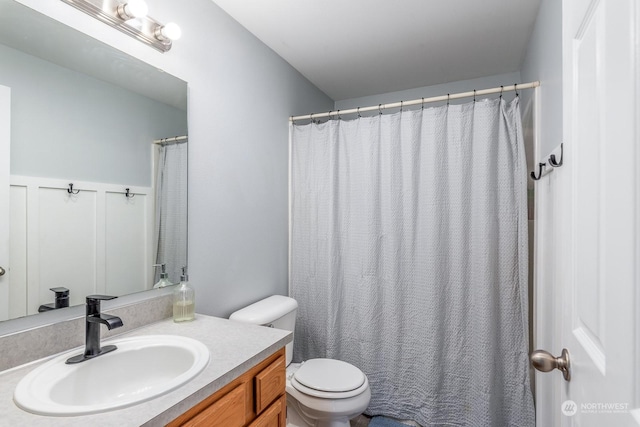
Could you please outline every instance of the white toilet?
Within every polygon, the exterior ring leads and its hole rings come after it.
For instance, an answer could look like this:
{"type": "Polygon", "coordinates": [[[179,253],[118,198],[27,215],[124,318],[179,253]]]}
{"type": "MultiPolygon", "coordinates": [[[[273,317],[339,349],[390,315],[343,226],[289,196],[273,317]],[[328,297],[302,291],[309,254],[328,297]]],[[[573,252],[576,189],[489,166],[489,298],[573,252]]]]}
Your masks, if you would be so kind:
{"type": "MultiPolygon", "coordinates": [[[[360,369],[346,362],[330,359],[311,359],[301,364],[291,364],[293,347],[293,341],[286,346],[287,379],[286,383],[287,401],[287,426],[296,427],[349,427],[349,419],[359,416],[368,406],[371,396],[368,379],[360,369]]],[[[294,332],[296,315],[298,304],[294,299],[283,296],[275,295],[262,300],[233,313],[230,320],[273,327],[294,332]]]]}

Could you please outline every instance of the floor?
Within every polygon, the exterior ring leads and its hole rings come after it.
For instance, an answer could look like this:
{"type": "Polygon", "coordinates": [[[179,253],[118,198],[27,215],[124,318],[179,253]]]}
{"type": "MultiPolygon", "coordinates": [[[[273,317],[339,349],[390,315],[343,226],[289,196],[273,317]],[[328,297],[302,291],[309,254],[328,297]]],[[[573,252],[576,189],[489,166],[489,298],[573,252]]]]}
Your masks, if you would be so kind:
{"type": "Polygon", "coordinates": [[[371,418],[363,414],[364,415],[361,415],[356,418],[350,420],[350,423],[351,427],[366,427],[368,426],[371,419],[371,418]]]}

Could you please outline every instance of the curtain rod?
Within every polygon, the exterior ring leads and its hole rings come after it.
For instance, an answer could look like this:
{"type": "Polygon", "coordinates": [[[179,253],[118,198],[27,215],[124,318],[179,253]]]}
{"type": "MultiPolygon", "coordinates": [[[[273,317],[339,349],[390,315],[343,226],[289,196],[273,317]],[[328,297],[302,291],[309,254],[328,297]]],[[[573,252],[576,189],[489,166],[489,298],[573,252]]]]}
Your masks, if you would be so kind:
{"type": "Polygon", "coordinates": [[[161,144],[178,143],[187,142],[188,140],[188,136],[175,136],[177,137],[173,137],[158,139],[153,141],[153,144],[161,144]]]}
{"type": "Polygon", "coordinates": [[[312,119],[336,116],[346,114],[358,113],[372,111],[381,111],[385,109],[404,107],[448,100],[479,96],[504,92],[534,88],[540,86],[539,80],[534,82],[518,84],[493,88],[438,96],[428,98],[424,98],[407,101],[403,101],[366,107],[361,107],[342,110],[334,110],[322,113],[314,113],[306,115],[297,116],[293,116],[289,118],[290,123],[299,120],[312,119]]]}

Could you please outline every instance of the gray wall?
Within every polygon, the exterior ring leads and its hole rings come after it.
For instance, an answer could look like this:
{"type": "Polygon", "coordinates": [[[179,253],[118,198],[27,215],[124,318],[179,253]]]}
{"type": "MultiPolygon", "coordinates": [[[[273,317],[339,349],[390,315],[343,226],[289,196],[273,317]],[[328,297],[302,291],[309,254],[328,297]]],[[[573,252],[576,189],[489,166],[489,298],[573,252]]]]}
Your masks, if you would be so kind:
{"type": "Polygon", "coordinates": [[[11,87],[11,170],[11,174],[144,186],[151,186],[151,141],[158,138],[187,134],[187,112],[161,103],[69,69],[54,64],[0,44],[2,63],[0,70],[0,85],[11,87]]]}
{"type": "Polygon", "coordinates": [[[201,32],[210,34],[211,47],[194,52],[193,65],[197,71],[190,79],[190,127],[197,143],[190,144],[189,207],[189,261],[193,280],[197,287],[197,311],[226,317],[233,311],[249,303],[273,294],[288,294],[288,117],[302,112],[331,109],[334,102],[314,86],[280,57],[258,40],[209,0],[198,0],[191,9],[203,19],[201,32]]]}
{"type": "Polygon", "coordinates": [[[521,70],[523,80],[538,80],[542,83],[539,89],[540,135],[539,157],[545,156],[562,142],[562,119],[563,109],[562,86],[562,2],[555,0],[542,0],[534,30],[532,34],[521,70]]]}

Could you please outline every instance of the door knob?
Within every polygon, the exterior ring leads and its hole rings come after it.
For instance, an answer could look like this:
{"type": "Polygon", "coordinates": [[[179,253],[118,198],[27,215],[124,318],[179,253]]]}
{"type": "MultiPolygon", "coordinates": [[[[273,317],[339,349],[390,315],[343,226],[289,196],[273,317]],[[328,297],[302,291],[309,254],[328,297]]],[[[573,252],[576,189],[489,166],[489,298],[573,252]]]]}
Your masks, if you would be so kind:
{"type": "Polygon", "coordinates": [[[536,369],[542,372],[549,372],[556,368],[561,371],[565,380],[569,382],[571,378],[570,373],[570,363],[568,349],[563,349],[560,357],[555,357],[547,351],[541,350],[536,350],[532,352],[530,359],[535,369],[536,369]]]}
{"type": "Polygon", "coordinates": [[[0,267],[0,276],[4,275],[6,271],[5,270],[3,267],[0,267]]]}

